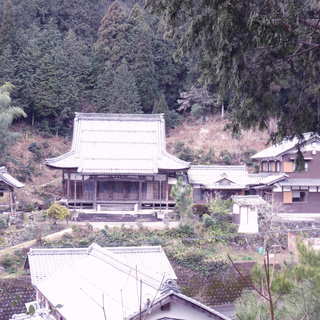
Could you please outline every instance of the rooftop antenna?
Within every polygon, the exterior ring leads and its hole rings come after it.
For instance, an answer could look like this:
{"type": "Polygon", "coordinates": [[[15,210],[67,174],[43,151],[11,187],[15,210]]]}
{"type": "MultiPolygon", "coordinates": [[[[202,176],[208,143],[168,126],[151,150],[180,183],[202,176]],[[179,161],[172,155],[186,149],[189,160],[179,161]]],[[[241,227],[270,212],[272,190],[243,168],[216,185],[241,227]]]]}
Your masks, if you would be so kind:
{"type": "Polygon", "coordinates": [[[102,293],[102,308],[104,316],[104,319],[107,320],[107,318],[105,310],[104,299],[104,293],[102,293]]]}
{"type": "Polygon", "coordinates": [[[142,281],[140,278],[140,300],[139,315],[139,320],[142,320],[142,312],[141,314],[142,310],[142,281]]]}

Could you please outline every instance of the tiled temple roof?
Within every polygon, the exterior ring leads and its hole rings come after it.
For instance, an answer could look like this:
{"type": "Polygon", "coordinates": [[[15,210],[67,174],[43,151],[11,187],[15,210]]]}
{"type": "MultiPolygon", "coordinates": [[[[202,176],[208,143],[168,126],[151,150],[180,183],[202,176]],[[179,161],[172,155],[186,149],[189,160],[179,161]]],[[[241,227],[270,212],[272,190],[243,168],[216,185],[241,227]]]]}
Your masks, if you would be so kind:
{"type": "Polygon", "coordinates": [[[181,160],[167,153],[165,145],[165,124],[163,114],[114,114],[84,113],[76,113],[74,124],[72,146],[70,151],[56,158],[46,159],[46,164],[51,167],[58,168],[77,168],[78,172],[93,174],[151,174],[158,173],[160,169],[167,170],[183,170],[189,168],[189,163],[181,160]]]}

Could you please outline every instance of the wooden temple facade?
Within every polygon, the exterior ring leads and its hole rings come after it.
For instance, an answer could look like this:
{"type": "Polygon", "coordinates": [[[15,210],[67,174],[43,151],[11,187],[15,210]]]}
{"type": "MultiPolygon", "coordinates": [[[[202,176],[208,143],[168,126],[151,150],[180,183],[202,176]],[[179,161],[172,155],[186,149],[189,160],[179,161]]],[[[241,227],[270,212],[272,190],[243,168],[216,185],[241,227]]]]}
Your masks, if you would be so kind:
{"type": "Polygon", "coordinates": [[[176,183],[177,175],[185,175],[190,164],[167,153],[165,146],[165,125],[163,115],[157,114],[148,115],[140,114],[129,115],[125,114],[92,114],[77,113],[74,122],[74,127],[71,151],[57,158],[45,160],[49,167],[62,170],[63,192],[63,198],[69,207],[86,208],[91,208],[98,211],[118,208],[129,210],[147,208],[169,208],[175,204],[170,195],[172,185],[176,183]]]}

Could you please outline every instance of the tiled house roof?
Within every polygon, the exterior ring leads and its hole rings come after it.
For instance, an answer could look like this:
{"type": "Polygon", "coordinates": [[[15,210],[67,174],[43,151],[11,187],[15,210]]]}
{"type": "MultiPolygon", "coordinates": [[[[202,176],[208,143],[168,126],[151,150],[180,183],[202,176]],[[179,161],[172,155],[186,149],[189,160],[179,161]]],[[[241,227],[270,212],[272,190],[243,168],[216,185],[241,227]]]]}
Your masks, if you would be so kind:
{"type": "Polygon", "coordinates": [[[194,185],[198,184],[210,189],[218,188],[219,189],[241,189],[245,188],[248,182],[248,174],[247,170],[245,166],[219,165],[194,165],[189,169],[188,174],[189,182],[194,185]]]}
{"type": "Polygon", "coordinates": [[[76,113],[74,124],[73,137],[71,150],[67,153],[56,158],[46,160],[46,165],[56,168],[77,168],[77,172],[97,174],[111,173],[118,174],[125,173],[140,174],[151,174],[158,173],[160,169],[178,170],[187,169],[190,164],[167,153],[165,143],[165,126],[163,114],[120,114],[76,113]]]}
{"type": "Polygon", "coordinates": [[[59,312],[63,317],[69,320],[90,319],[100,320],[109,319],[123,319],[138,311],[140,307],[140,298],[143,307],[148,300],[152,300],[160,294],[159,289],[163,281],[177,278],[168,260],[161,247],[103,248],[93,243],[88,249],[32,249],[28,256],[32,280],[38,290],[49,300],[52,305],[61,305],[59,312]]]}
{"type": "Polygon", "coordinates": [[[8,280],[0,280],[0,320],[8,320],[14,314],[21,313],[26,311],[25,303],[29,302],[35,299],[35,291],[30,282],[25,280],[15,280],[12,279],[8,280]]]}
{"type": "Polygon", "coordinates": [[[311,133],[305,133],[303,136],[303,140],[300,140],[296,137],[292,139],[286,139],[281,142],[282,143],[275,144],[257,153],[250,158],[255,159],[272,158],[277,157],[289,151],[294,150],[295,150],[298,144],[300,143],[302,147],[303,148],[307,148],[308,144],[315,141],[319,141],[319,136],[315,135],[311,133]]]}
{"type": "MultiPolygon", "coordinates": [[[[31,273],[32,284],[36,285],[43,280],[48,278],[56,272],[61,269],[61,266],[72,266],[76,265],[85,258],[92,255],[93,250],[97,248],[93,245],[88,248],[69,248],[35,249],[31,248],[28,254],[28,262],[31,273]]],[[[139,270],[143,268],[153,274],[155,274],[161,279],[165,273],[171,279],[176,279],[176,276],[161,246],[144,246],[142,247],[105,247],[101,249],[107,254],[110,253],[113,257],[117,257],[124,264],[137,266],[139,270]]]]}
{"type": "Polygon", "coordinates": [[[0,167],[0,181],[2,181],[6,184],[14,188],[20,188],[24,187],[24,184],[19,181],[10,175],[7,170],[6,167],[0,167]]]}

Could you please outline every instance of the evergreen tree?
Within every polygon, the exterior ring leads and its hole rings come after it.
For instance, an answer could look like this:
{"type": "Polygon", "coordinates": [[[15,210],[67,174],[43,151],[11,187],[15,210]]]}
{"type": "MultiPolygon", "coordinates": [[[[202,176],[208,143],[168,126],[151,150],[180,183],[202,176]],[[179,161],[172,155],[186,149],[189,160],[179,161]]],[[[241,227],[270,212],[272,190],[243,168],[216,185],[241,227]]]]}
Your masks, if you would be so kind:
{"type": "Polygon", "coordinates": [[[13,13],[12,0],[4,0],[2,16],[0,28],[0,49],[1,49],[10,44],[12,45],[14,41],[14,33],[15,27],[13,17],[13,13]]]}
{"type": "Polygon", "coordinates": [[[242,129],[253,128],[265,129],[269,127],[270,119],[277,119],[277,127],[272,126],[274,140],[296,135],[301,137],[304,132],[313,132],[320,133],[320,120],[318,116],[320,105],[319,93],[320,75],[320,31],[318,20],[320,9],[318,1],[290,0],[273,0],[266,2],[255,0],[241,1],[217,0],[190,0],[186,1],[174,0],[153,1],[147,0],[146,4],[155,12],[159,12],[166,21],[168,33],[178,41],[179,56],[188,55],[196,64],[202,80],[210,84],[216,84],[219,96],[228,101],[232,119],[231,127],[235,133],[242,129]]]}
{"type": "Polygon", "coordinates": [[[153,109],[153,113],[156,114],[163,114],[167,115],[169,111],[169,109],[167,103],[163,94],[161,94],[159,98],[155,103],[153,109]]]}
{"type": "Polygon", "coordinates": [[[106,92],[106,101],[107,105],[99,111],[103,112],[122,113],[140,113],[142,110],[141,106],[138,92],[134,76],[129,70],[128,65],[125,60],[117,69],[114,76],[114,80],[111,85],[106,92]]]}
{"type": "Polygon", "coordinates": [[[148,113],[152,112],[153,107],[155,100],[158,96],[159,86],[156,74],[153,53],[152,42],[153,34],[145,19],[144,13],[140,6],[136,4],[131,11],[129,19],[132,26],[130,30],[131,38],[132,56],[130,66],[129,66],[135,77],[143,111],[148,113]]]}
{"type": "Polygon", "coordinates": [[[125,9],[117,0],[111,4],[101,22],[98,32],[98,39],[95,45],[98,54],[102,55],[104,61],[108,61],[111,63],[112,67],[116,69],[121,63],[123,59],[128,59],[131,54],[131,50],[129,38],[130,25],[128,19],[125,9]]]}

